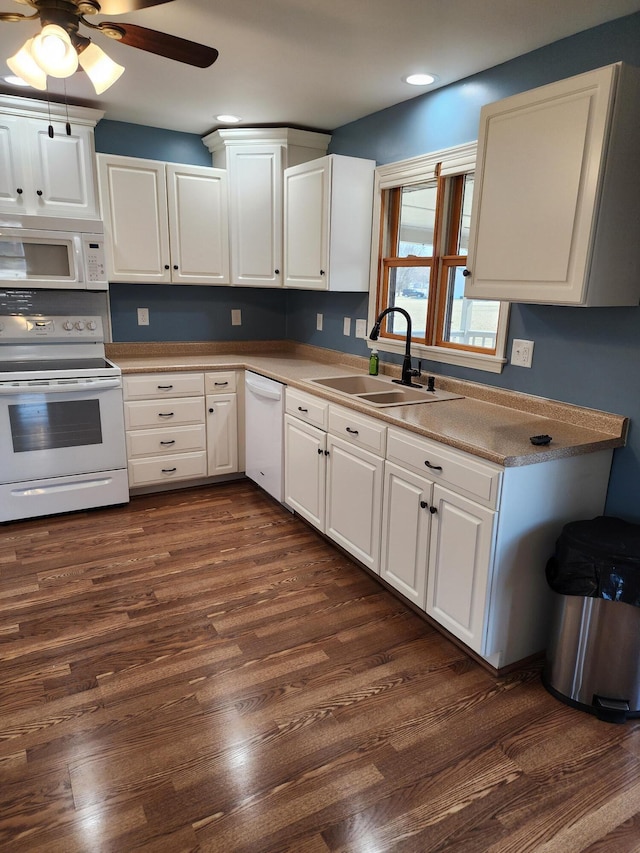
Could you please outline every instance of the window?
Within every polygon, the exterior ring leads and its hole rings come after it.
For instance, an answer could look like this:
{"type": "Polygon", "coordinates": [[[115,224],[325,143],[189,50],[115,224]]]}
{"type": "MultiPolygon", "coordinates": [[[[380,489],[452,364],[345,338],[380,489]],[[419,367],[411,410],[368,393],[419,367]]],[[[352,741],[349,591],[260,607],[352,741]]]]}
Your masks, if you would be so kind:
{"type": "MultiPolygon", "coordinates": [[[[464,298],[464,270],[466,266],[474,182],[475,148],[474,144],[377,168],[376,175],[379,236],[375,242],[372,268],[376,275],[371,290],[369,317],[371,324],[383,309],[393,307],[404,309],[411,317],[413,353],[432,360],[465,365],[496,372],[502,370],[508,317],[508,303],[464,298]]],[[[378,344],[379,350],[403,351],[407,324],[401,312],[392,312],[384,319],[378,344]]]]}

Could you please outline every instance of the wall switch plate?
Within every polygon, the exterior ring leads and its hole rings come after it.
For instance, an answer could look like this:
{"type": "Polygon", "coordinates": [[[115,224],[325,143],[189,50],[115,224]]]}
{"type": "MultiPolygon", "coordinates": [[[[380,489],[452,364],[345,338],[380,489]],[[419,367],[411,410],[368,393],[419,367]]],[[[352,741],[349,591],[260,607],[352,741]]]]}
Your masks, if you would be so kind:
{"type": "Polygon", "coordinates": [[[366,339],[367,335],[367,321],[364,319],[357,319],[355,326],[355,334],[356,338],[366,339]]]}
{"type": "Polygon", "coordinates": [[[350,336],[351,330],[351,318],[347,317],[345,317],[343,323],[343,334],[346,336],[350,336]]]}
{"type": "Polygon", "coordinates": [[[323,329],[323,314],[321,313],[317,313],[316,318],[316,330],[318,331],[322,331],[323,329]]]}
{"type": "Polygon", "coordinates": [[[150,322],[149,313],[149,308],[137,308],[137,322],[139,326],[148,326],[150,322]]]}
{"type": "Polygon", "coordinates": [[[517,366],[530,368],[532,364],[532,357],[534,345],[533,341],[514,339],[512,343],[511,364],[517,366]]]}
{"type": "Polygon", "coordinates": [[[231,309],[231,318],[232,326],[239,326],[242,324],[241,313],[241,309],[231,309]]]}

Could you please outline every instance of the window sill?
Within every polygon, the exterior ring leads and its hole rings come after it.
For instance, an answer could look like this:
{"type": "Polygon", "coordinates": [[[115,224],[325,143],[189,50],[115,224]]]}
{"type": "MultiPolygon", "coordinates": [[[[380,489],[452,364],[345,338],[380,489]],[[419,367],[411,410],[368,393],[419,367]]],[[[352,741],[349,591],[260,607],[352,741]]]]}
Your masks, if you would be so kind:
{"type": "MultiPolygon", "coordinates": [[[[490,355],[412,343],[411,352],[413,357],[446,364],[450,364],[493,373],[501,373],[508,359],[495,355],[490,355]]],[[[385,340],[381,338],[374,345],[379,352],[390,352],[404,356],[405,348],[405,343],[385,340]]],[[[370,348],[374,346],[373,342],[367,341],[370,348]]]]}

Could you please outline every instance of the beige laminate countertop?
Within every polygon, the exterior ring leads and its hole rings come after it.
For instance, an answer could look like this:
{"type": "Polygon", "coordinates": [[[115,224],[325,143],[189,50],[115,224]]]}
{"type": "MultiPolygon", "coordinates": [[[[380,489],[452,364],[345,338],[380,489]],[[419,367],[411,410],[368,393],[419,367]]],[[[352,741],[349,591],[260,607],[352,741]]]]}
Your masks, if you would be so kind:
{"type": "MultiPolygon", "coordinates": [[[[107,356],[119,365],[124,375],[143,372],[203,371],[226,369],[249,369],[348,408],[507,467],[526,465],[561,457],[572,456],[625,445],[629,419],[622,416],[436,375],[436,388],[462,394],[464,398],[423,404],[378,408],[311,383],[310,379],[367,372],[367,360],[305,345],[255,344],[220,345],[203,343],[195,345],[173,344],[107,344],[107,356]],[[546,446],[533,446],[529,438],[541,434],[552,435],[552,442],[546,446]]],[[[427,382],[425,375],[418,381],[427,382]]]]}

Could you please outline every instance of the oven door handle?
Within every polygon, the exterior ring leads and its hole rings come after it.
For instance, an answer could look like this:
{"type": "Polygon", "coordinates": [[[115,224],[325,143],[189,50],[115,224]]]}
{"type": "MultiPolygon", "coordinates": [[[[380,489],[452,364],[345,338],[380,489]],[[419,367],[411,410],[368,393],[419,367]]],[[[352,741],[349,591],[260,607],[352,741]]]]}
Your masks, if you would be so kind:
{"type": "Polygon", "coordinates": [[[21,386],[4,386],[0,385],[0,395],[5,395],[17,396],[35,394],[48,394],[86,392],[99,392],[121,387],[121,381],[118,377],[113,379],[97,380],[89,380],[51,385],[41,385],[33,384],[21,386]]]}

